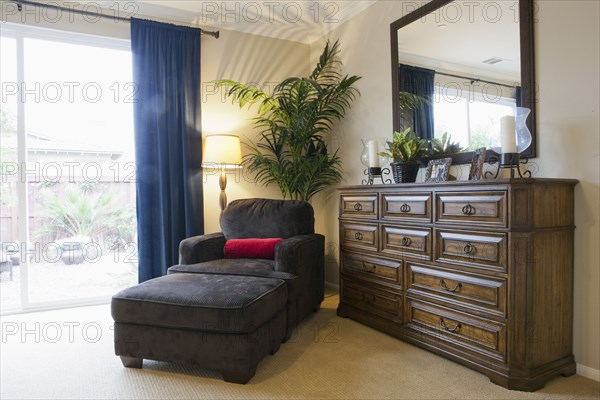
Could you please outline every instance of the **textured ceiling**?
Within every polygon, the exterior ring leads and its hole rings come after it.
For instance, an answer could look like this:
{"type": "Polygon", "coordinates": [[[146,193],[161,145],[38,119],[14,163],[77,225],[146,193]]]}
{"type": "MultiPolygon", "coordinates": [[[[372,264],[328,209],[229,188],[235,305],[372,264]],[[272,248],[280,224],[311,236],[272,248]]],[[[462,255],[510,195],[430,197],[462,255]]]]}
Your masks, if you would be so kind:
{"type": "Polygon", "coordinates": [[[398,31],[399,54],[401,62],[410,63],[443,71],[449,71],[470,74],[481,74],[485,77],[498,79],[511,83],[520,82],[520,67],[519,24],[514,1],[481,0],[470,4],[477,5],[470,14],[465,6],[461,18],[453,18],[454,9],[447,7],[418,20],[398,31]],[[498,59],[499,63],[491,65],[482,62],[494,58],[498,59]]]}
{"type": "Polygon", "coordinates": [[[98,5],[114,11],[116,4],[123,10],[122,15],[133,15],[142,18],[146,17],[150,18],[165,19],[214,30],[219,29],[227,29],[304,43],[311,43],[375,3],[377,1],[353,1],[347,0],[337,1],[291,0],[268,1],[191,1],[187,0],[171,1],[140,0],[136,1],[97,1],[98,5]]]}

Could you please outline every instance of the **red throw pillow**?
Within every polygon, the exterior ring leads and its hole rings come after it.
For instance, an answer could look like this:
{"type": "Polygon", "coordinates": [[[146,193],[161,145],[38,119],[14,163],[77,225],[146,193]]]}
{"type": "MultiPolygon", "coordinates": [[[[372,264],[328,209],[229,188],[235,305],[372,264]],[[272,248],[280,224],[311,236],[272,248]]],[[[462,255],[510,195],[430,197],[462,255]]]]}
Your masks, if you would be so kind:
{"type": "Polygon", "coordinates": [[[250,239],[233,239],[227,240],[224,249],[225,258],[230,259],[246,258],[257,259],[267,259],[274,260],[275,256],[275,246],[284,239],[280,238],[271,238],[259,239],[254,238],[250,239]]]}

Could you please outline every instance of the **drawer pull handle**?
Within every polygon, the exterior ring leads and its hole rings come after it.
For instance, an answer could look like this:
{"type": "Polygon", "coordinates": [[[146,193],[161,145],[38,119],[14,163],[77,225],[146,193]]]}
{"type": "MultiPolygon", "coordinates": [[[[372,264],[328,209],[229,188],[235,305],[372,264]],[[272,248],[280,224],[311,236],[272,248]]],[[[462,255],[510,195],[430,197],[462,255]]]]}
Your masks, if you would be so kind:
{"type": "Polygon", "coordinates": [[[408,237],[403,237],[401,242],[402,246],[407,247],[409,247],[411,244],[411,239],[408,237]]]}
{"type": "Polygon", "coordinates": [[[355,232],[354,237],[354,238],[358,240],[362,240],[363,238],[363,236],[361,232],[355,232]]]}
{"type": "Polygon", "coordinates": [[[470,243],[466,243],[463,249],[464,254],[473,254],[475,249],[475,247],[470,243]]]}
{"type": "Polygon", "coordinates": [[[375,296],[370,294],[364,293],[363,294],[363,302],[367,303],[371,303],[375,300],[375,296]]]}
{"type": "Polygon", "coordinates": [[[357,202],[357,203],[354,204],[354,210],[356,211],[360,211],[362,210],[362,206],[361,204],[357,202]]]}
{"type": "Polygon", "coordinates": [[[370,273],[374,272],[376,267],[374,264],[370,264],[363,262],[362,265],[362,270],[363,270],[370,273]]]}
{"type": "Polygon", "coordinates": [[[456,333],[460,330],[461,326],[460,322],[456,324],[454,328],[451,328],[446,325],[445,321],[441,316],[440,319],[440,324],[443,329],[451,333],[456,333]]]}
{"type": "Polygon", "coordinates": [[[466,204],[462,209],[463,214],[467,215],[471,215],[475,214],[476,209],[471,205],[470,204],[466,204]]]}
{"type": "Polygon", "coordinates": [[[457,283],[454,288],[449,288],[446,284],[443,278],[440,281],[440,287],[445,290],[449,292],[455,292],[459,290],[462,286],[462,283],[457,283]]]}
{"type": "Polygon", "coordinates": [[[400,211],[403,213],[409,213],[411,211],[411,207],[407,204],[405,203],[400,207],[400,211]]]}

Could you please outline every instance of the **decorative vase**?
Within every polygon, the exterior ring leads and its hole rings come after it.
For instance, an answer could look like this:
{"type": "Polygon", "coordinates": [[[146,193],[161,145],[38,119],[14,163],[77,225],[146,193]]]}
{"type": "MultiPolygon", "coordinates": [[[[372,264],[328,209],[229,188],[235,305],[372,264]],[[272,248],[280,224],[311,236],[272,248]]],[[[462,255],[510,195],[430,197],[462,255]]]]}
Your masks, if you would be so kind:
{"type": "MultiPolygon", "coordinates": [[[[526,123],[528,117],[531,111],[529,108],[518,107],[515,109],[514,124],[514,134],[515,136],[514,140],[516,147],[516,153],[521,153],[527,149],[532,144],[532,136],[526,123]]],[[[496,145],[491,147],[492,150],[498,154],[502,154],[503,152],[501,143],[503,143],[499,135],[496,139],[496,145]]]]}
{"type": "Polygon", "coordinates": [[[515,127],[517,134],[517,150],[520,154],[527,149],[531,145],[532,141],[532,136],[526,124],[526,121],[531,111],[530,109],[521,107],[517,107],[515,113],[515,127]]]}
{"type": "Polygon", "coordinates": [[[419,169],[419,164],[415,162],[416,163],[405,163],[395,162],[391,164],[392,173],[395,183],[415,183],[416,179],[419,169]]]}

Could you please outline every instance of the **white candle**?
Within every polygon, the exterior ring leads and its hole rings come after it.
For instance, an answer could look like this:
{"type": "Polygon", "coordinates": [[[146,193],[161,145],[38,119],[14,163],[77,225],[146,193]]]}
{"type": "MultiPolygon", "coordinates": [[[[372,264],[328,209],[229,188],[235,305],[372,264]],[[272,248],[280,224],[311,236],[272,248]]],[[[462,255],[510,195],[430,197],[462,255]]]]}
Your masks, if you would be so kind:
{"type": "Polygon", "coordinates": [[[368,142],[369,165],[369,167],[374,168],[379,168],[380,166],[379,155],[379,144],[377,140],[373,139],[368,142]]]}
{"type": "Polygon", "coordinates": [[[500,123],[501,129],[501,148],[503,154],[510,153],[517,153],[516,136],[515,124],[515,120],[514,116],[508,115],[501,117],[500,123]]]}

